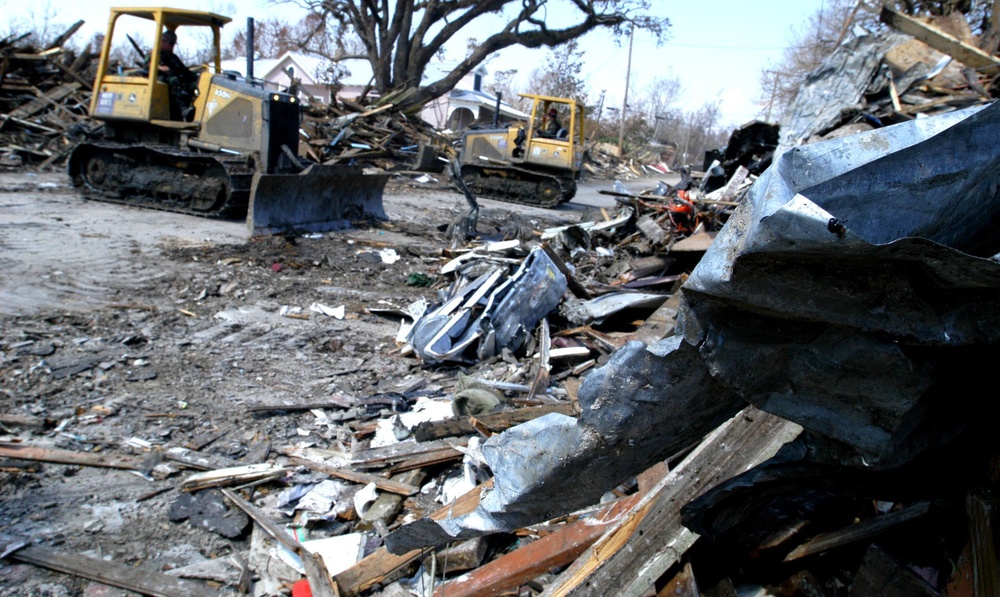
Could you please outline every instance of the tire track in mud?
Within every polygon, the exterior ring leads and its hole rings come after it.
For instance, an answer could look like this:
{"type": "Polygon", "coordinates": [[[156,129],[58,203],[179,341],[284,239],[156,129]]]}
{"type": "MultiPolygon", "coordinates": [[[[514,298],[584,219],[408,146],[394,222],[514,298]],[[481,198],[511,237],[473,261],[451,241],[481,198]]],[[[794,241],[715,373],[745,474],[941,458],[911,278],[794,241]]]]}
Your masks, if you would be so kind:
{"type": "Polygon", "coordinates": [[[212,235],[225,242],[241,242],[245,236],[241,223],[209,220],[84,200],[71,188],[61,174],[21,175],[5,176],[0,182],[0,315],[23,315],[53,310],[86,311],[112,304],[163,300],[156,292],[157,283],[174,274],[163,269],[159,246],[166,242],[197,243],[212,235]]]}

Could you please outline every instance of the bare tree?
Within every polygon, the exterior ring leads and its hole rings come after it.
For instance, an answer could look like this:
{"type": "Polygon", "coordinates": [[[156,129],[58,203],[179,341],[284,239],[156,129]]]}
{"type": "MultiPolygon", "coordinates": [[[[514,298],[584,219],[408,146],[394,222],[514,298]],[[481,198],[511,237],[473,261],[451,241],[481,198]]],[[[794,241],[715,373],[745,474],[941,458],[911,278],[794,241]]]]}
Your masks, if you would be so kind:
{"type": "Polygon", "coordinates": [[[364,51],[353,56],[367,59],[372,65],[375,88],[383,94],[395,89],[415,89],[398,103],[402,109],[415,107],[448,92],[466,75],[493,53],[515,45],[533,48],[558,46],[598,28],[606,28],[619,35],[632,23],[653,33],[660,40],[670,27],[667,19],[649,14],[651,0],[420,0],[297,0],[328,20],[347,28],[351,28],[361,41],[364,51]],[[491,35],[476,45],[454,70],[424,87],[420,86],[428,64],[447,42],[469,25],[490,19],[504,19],[491,35]],[[573,18],[567,25],[551,26],[547,19],[549,10],[558,7],[573,18]]]}
{"type": "Polygon", "coordinates": [[[493,93],[500,93],[503,101],[516,108],[523,111],[531,105],[517,96],[522,91],[515,86],[515,80],[518,73],[518,69],[506,69],[492,73],[493,82],[487,85],[487,90],[493,93]]]}
{"type": "Polygon", "coordinates": [[[587,95],[586,85],[581,75],[584,65],[584,53],[579,47],[578,40],[574,39],[549,51],[544,66],[532,72],[533,87],[531,91],[538,94],[558,97],[573,98],[585,103],[587,95]]]}
{"type": "MultiPolygon", "coordinates": [[[[329,23],[317,13],[309,13],[294,25],[276,18],[254,21],[254,53],[259,58],[277,58],[289,51],[296,51],[319,56],[336,61],[349,54],[356,53],[361,50],[358,40],[350,35],[344,33],[338,23],[329,23]]],[[[247,56],[247,40],[245,31],[240,31],[223,51],[223,58],[229,59],[247,56]]]]}
{"type": "Polygon", "coordinates": [[[777,65],[769,66],[760,73],[760,87],[762,95],[757,103],[761,106],[761,114],[765,119],[773,120],[793,101],[805,75],[817,68],[839,45],[853,25],[860,22],[871,28],[879,27],[877,16],[882,0],[832,0],[823,4],[823,8],[812,15],[799,30],[777,65]]]}
{"type": "MultiPolygon", "coordinates": [[[[256,58],[276,58],[288,51],[299,49],[299,41],[292,36],[292,25],[277,19],[254,20],[254,53],[256,58]]],[[[229,59],[244,58],[248,53],[246,31],[240,30],[229,45],[223,48],[223,59],[229,59]]]]}
{"type": "Polygon", "coordinates": [[[680,80],[675,77],[657,77],[648,84],[641,96],[641,103],[645,117],[651,121],[662,119],[666,116],[681,95],[682,87],[680,80]]]}
{"type": "MultiPolygon", "coordinates": [[[[21,16],[12,16],[11,13],[17,14],[13,8],[7,8],[7,2],[0,6],[0,13],[7,13],[5,18],[0,22],[0,39],[9,38],[19,38],[23,35],[27,34],[19,43],[28,46],[43,48],[66,30],[69,25],[58,18],[58,12],[50,0],[45,2],[28,5],[26,12],[21,12],[21,16]]],[[[25,7],[19,9],[24,11],[25,7]]]]}

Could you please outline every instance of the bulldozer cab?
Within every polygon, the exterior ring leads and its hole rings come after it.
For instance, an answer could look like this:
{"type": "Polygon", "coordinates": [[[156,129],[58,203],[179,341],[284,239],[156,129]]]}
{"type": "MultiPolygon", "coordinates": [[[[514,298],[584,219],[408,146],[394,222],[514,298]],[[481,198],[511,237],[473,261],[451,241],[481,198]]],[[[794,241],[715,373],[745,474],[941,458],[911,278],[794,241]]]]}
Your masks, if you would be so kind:
{"type": "Polygon", "coordinates": [[[92,117],[101,120],[128,120],[154,124],[170,128],[184,128],[183,122],[194,120],[194,114],[202,110],[212,73],[220,72],[221,28],[232,19],[208,12],[163,8],[112,8],[101,54],[90,110],[92,117]],[[194,49],[206,47],[205,36],[212,36],[210,50],[202,52],[189,78],[165,77],[158,66],[164,63],[163,35],[174,35],[179,48],[194,49]],[[187,90],[171,89],[171,85],[186,85],[187,90]]]}
{"type": "Polygon", "coordinates": [[[523,155],[517,156],[528,163],[560,169],[579,170],[584,142],[584,106],[573,99],[531,94],[520,94],[522,98],[530,99],[532,103],[530,126],[525,130],[525,139],[522,145],[523,155]]]}

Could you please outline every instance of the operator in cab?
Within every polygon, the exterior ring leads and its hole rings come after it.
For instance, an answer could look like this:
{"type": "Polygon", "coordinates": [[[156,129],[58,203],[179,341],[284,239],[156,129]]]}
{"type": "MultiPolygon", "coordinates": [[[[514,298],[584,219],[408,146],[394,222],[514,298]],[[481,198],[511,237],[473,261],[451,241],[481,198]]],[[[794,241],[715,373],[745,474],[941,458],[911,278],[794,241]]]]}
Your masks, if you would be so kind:
{"type": "Polygon", "coordinates": [[[556,138],[559,132],[562,128],[558,118],[558,111],[553,107],[549,109],[546,117],[543,121],[541,128],[538,131],[539,136],[547,138],[556,138]]]}
{"type": "Polygon", "coordinates": [[[167,30],[161,35],[158,75],[158,79],[168,84],[170,99],[170,111],[172,120],[189,120],[192,113],[191,105],[193,100],[195,86],[197,85],[198,76],[186,67],[181,60],[174,52],[177,41],[177,34],[171,30],[167,30]]]}

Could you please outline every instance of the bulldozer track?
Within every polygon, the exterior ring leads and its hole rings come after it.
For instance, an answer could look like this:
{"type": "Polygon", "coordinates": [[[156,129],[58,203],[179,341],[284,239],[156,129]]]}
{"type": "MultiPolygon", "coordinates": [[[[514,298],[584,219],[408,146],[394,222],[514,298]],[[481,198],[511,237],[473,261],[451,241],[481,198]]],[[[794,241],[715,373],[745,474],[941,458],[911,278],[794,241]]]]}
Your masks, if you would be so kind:
{"type": "Polygon", "coordinates": [[[251,180],[255,170],[252,162],[245,157],[186,151],[170,146],[137,146],[128,144],[103,142],[80,144],[69,157],[69,174],[74,186],[82,190],[85,198],[95,200],[207,217],[246,217],[249,201],[251,180]]]}
{"type": "Polygon", "coordinates": [[[573,179],[512,166],[506,167],[492,167],[463,166],[461,176],[476,196],[512,203],[545,208],[553,208],[572,199],[576,192],[576,183],[573,179]]]}

